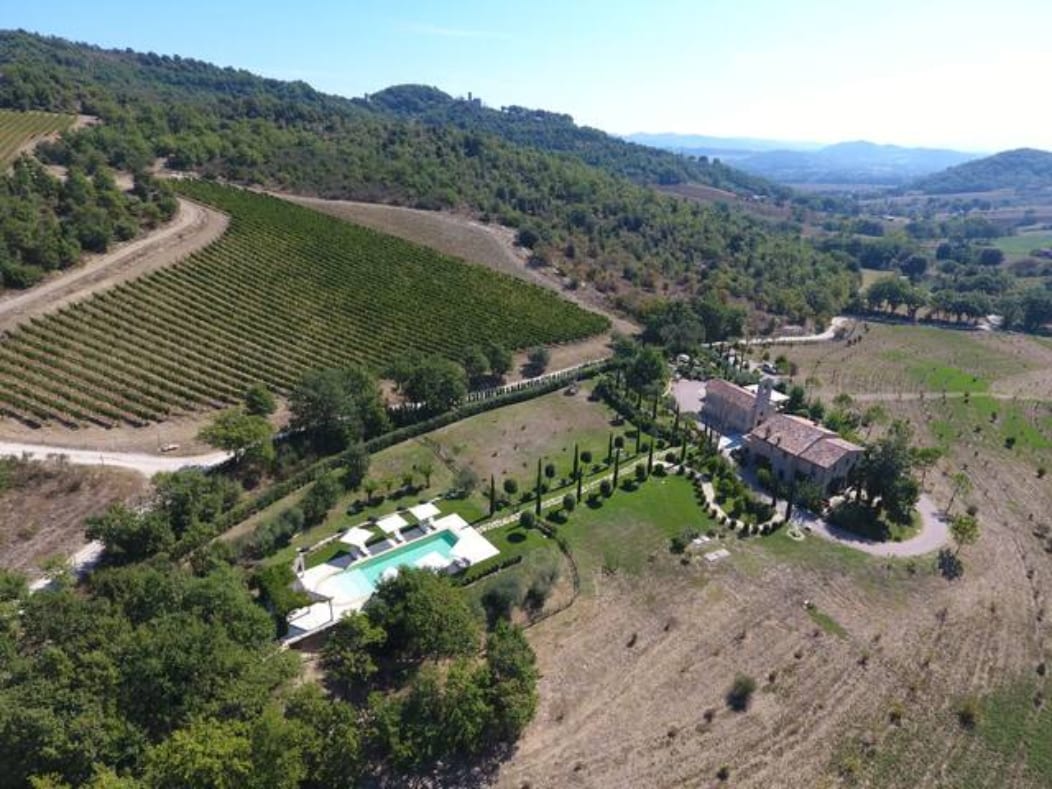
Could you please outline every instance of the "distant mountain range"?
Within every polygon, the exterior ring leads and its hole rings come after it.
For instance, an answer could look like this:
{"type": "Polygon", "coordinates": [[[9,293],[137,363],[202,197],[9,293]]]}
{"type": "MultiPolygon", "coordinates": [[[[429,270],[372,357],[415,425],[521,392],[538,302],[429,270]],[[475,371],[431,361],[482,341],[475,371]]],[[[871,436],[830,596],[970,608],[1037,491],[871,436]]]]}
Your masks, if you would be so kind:
{"type": "Polygon", "coordinates": [[[750,155],[760,152],[780,150],[813,151],[824,147],[822,143],[800,142],[743,137],[722,137],[668,133],[638,133],[625,136],[629,141],[648,146],[694,155],[719,155],[727,153],[734,155],[750,155]]]}
{"type": "Polygon", "coordinates": [[[1052,153],[1035,149],[1022,148],[1003,152],[955,166],[916,181],[910,185],[911,189],[936,194],[991,191],[1001,189],[1011,189],[1021,191],[1052,190],[1052,153]]]}
{"type": "Polygon", "coordinates": [[[826,146],[810,143],[788,143],[770,140],[657,134],[653,135],[633,135],[628,138],[633,141],[666,148],[681,153],[718,159],[737,168],[773,181],[788,184],[863,184],[887,186],[901,186],[923,176],[976,159],[980,154],[941,149],[917,148],[877,144],[865,141],[845,142],[826,146]]]}

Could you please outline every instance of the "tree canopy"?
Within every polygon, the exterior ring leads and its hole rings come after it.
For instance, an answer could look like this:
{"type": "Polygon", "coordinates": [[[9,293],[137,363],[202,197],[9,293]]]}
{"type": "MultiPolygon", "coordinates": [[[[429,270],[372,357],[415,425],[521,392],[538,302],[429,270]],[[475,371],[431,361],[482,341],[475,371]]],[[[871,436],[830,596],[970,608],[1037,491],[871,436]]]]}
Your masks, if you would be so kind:
{"type": "Polygon", "coordinates": [[[289,406],[292,416],[291,425],[293,429],[306,431],[322,449],[340,450],[350,442],[370,437],[382,432],[388,420],[375,379],[365,369],[353,367],[345,369],[323,369],[307,371],[289,396],[289,406]]]}

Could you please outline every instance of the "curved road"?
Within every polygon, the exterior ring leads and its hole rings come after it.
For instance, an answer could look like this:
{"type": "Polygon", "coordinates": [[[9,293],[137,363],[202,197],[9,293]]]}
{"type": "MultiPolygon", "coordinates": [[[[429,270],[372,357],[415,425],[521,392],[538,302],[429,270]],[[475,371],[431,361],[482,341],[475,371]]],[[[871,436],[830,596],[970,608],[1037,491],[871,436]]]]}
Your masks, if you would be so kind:
{"type": "Polygon", "coordinates": [[[919,533],[910,539],[899,542],[880,542],[858,536],[830,524],[823,519],[809,513],[797,511],[792,518],[792,522],[828,540],[875,556],[903,558],[920,556],[931,553],[945,546],[950,540],[949,528],[944,516],[927,494],[921,494],[916,507],[921,517],[921,528],[919,533]]]}
{"type": "Polygon", "coordinates": [[[78,465],[108,466],[132,470],[149,477],[158,472],[170,472],[192,466],[209,467],[222,463],[230,457],[229,453],[217,452],[192,456],[172,456],[127,452],[110,452],[11,442],[0,442],[0,456],[27,456],[33,459],[45,459],[50,456],[65,456],[70,463],[78,465]]]}

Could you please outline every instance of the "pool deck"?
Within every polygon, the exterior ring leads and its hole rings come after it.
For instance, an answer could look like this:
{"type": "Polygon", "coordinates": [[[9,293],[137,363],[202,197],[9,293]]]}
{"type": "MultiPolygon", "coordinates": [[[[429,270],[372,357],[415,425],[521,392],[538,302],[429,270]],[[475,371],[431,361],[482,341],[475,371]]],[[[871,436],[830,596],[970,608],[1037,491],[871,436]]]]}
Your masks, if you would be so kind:
{"type": "Polygon", "coordinates": [[[430,539],[444,532],[454,535],[457,540],[449,547],[449,562],[439,568],[444,559],[438,552],[430,552],[414,561],[392,564],[392,567],[419,566],[446,571],[465,568],[497,555],[500,551],[456,513],[431,521],[429,527],[413,538],[378,555],[363,554],[349,562],[337,559],[315,566],[297,574],[296,586],[316,600],[311,605],[291,612],[288,618],[289,629],[282,641],[287,646],[334,625],[344,614],[360,610],[372,595],[372,589],[362,594],[346,595],[347,585],[332,583],[336,577],[382,557],[397,558],[390,554],[404,552],[410,554],[410,549],[422,540],[430,539]]]}

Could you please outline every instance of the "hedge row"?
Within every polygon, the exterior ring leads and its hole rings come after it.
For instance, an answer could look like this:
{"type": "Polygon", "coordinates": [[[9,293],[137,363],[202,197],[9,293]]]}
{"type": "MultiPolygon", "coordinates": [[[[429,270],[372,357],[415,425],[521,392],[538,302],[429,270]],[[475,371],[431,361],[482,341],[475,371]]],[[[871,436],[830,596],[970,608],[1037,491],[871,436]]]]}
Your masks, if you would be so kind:
{"type": "Polygon", "coordinates": [[[452,576],[453,584],[460,586],[467,586],[475,583],[482,579],[498,572],[516,565],[522,562],[524,557],[521,553],[514,556],[495,561],[496,557],[492,560],[487,560],[470,568],[461,574],[452,576]]]}

